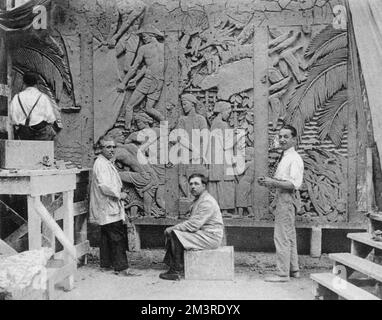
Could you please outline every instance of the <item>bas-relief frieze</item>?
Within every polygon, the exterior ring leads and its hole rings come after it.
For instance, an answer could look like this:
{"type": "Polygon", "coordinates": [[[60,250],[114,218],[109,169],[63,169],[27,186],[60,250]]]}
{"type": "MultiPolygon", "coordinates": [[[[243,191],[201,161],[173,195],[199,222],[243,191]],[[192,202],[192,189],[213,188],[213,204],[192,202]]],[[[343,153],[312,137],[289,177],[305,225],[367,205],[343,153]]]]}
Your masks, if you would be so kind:
{"type": "MultiPolygon", "coordinates": [[[[201,170],[210,176],[210,191],[218,200],[226,217],[254,218],[253,188],[254,177],[265,173],[254,172],[255,151],[253,141],[262,137],[254,136],[254,119],[256,115],[256,103],[252,100],[256,85],[253,81],[254,70],[253,63],[255,47],[254,35],[258,27],[268,27],[268,71],[260,81],[268,85],[269,92],[263,103],[269,104],[269,169],[271,173],[279,153],[274,137],[282,121],[294,124],[298,130],[301,149],[306,165],[306,178],[301,192],[302,208],[298,216],[305,220],[320,219],[326,222],[345,221],[346,203],[346,153],[347,135],[346,128],[347,84],[345,80],[347,55],[346,31],[335,30],[329,25],[333,18],[331,10],[337,1],[281,1],[201,2],[193,3],[165,1],[104,1],[63,2],[56,12],[58,18],[67,21],[69,12],[76,16],[72,25],[79,24],[74,29],[86,26],[93,37],[94,122],[95,142],[104,134],[114,135],[119,139],[118,160],[125,187],[129,194],[128,211],[131,216],[177,216],[165,208],[178,208],[180,215],[186,214],[184,209],[190,199],[185,181],[191,172],[201,170]],[[221,173],[221,165],[173,165],[169,163],[161,165],[143,165],[134,160],[140,145],[136,135],[147,127],[159,131],[159,121],[169,120],[170,132],[178,128],[235,128],[244,129],[246,150],[245,169],[240,175],[229,177],[221,173]],[[169,186],[169,174],[178,176],[177,197],[169,197],[165,194],[175,186],[169,186]],[[190,107],[183,95],[192,95],[190,107]],[[323,25],[311,26],[313,20],[323,25]],[[170,206],[166,201],[179,202],[170,206]],[[321,169],[325,174],[319,175],[321,169]]],[[[78,82],[78,64],[81,60],[73,28],[57,23],[57,30],[61,32],[74,84],[78,82]]],[[[232,143],[232,155],[237,151],[237,146],[232,143]]],[[[265,219],[272,219],[271,212],[265,219]]]]}

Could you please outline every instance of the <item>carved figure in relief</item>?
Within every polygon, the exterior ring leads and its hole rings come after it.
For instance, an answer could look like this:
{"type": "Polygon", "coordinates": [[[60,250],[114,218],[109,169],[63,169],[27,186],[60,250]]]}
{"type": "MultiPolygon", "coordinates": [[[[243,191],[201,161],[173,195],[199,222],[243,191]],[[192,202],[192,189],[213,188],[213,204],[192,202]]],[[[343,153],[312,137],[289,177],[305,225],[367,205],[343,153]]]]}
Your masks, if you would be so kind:
{"type": "Polygon", "coordinates": [[[223,215],[228,216],[230,215],[228,211],[235,209],[235,175],[227,174],[227,169],[233,166],[234,152],[235,142],[230,135],[224,135],[225,131],[230,128],[227,122],[232,112],[231,106],[229,102],[220,101],[215,104],[214,112],[216,116],[211,125],[211,135],[209,147],[209,156],[211,156],[211,164],[209,170],[209,191],[213,197],[217,200],[222,210],[223,215]],[[217,159],[220,157],[216,153],[223,150],[223,159],[217,159]],[[214,135],[214,130],[222,132],[222,134],[214,135]]]}
{"type": "MultiPolygon", "coordinates": [[[[138,194],[143,200],[143,210],[145,215],[150,215],[154,196],[158,187],[158,179],[154,172],[151,170],[149,165],[143,165],[139,163],[137,155],[138,153],[138,147],[132,143],[128,144],[124,144],[124,137],[122,129],[113,129],[106,135],[112,138],[116,142],[117,148],[115,154],[115,161],[117,165],[123,171],[120,171],[120,175],[122,182],[133,186],[138,194]]],[[[136,205],[132,210],[132,216],[136,216],[138,208],[136,205]]]]}
{"type": "MultiPolygon", "coordinates": [[[[193,173],[197,171],[204,171],[205,169],[202,164],[206,156],[207,149],[207,145],[203,144],[204,141],[201,138],[200,144],[193,140],[192,130],[196,129],[201,130],[208,129],[208,126],[206,118],[196,112],[196,106],[200,103],[195,96],[191,94],[184,94],[181,98],[182,108],[183,106],[184,115],[179,118],[176,129],[183,129],[187,134],[189,144],[183,147],[188,148],[191,156],[195,156],[195,154],[200,154],[195,160],[201,163],[199,164],[180,164],[179,173],[179,182],[181,190],[185,197],[189,197],[188,184],[188,177],[193,173]]],[[[190,158],[190,163],[195,159],[190,158]]],[[[208,134],[206,137],[208,142],[208,134]]]]}
{"type": "Polygon", "coordinates": [[[97,1],[94,10],[101,10],[97,20],[89,16],[91,30],[95,39],[96,39],[94,53],[94,91],[95,141],[114,126],[120,112],[128,95],[125,91],[119,93],[118,88],[123,78],[127,68],[131,65],[138,50],[139,42],[139,36],[135,34],[139,27],[144,16],[146,5],[140,1],[130,0],[125,1],[119,0],[111,1],[97,1]]]}
{"type": "Polygon", "coordinates": [[[134,107],[138,106],[146,97],[147,99],[145,112],[159,121],[163,121],[164,117],[159,111],[154,109],[154,107],[160,98],[164,82],[164,45],[158,41],[156,37],[163,37],[163,34],[153,26],[146,26],[136,33],[142,37],[144,45],[138,49],[137,57],[125,76],[121,84],[119,85],[118,90],[123,91],[129,88],[136,88],[128,100],[125,107],[125,126],[126,130],[130,130],[134,107]],[[142,70],[138,68],[143,64],[142,70]]]}
{"type": "MultiPolygon", "coordinates": [[[[138,0],[132,0],[134,1],[126,0],[116,0],[116,5],[118,12],[119,18],[122,22],[118,29],[118,23],[114,23],[111,27],[111,30],[107,41],[110,48],[115,48],[118,42],[125,34],[129,29],[130,37],[133,31],[131,27],[135,24],[135,25],[139,26],[142,20],[146,7],[146,6],[142,1],[138,0]]],[[[125,41],[129,39],[123,39],[125,41]]]]}
{"type": "Polygon", "coordinates": [[[156,153],[158,158],[156,162],[158,164],[148,164],[144,166],[148,169],[158,182],[158,186],[155,197],[156,203],[159,209],[165,209],[165,165],[160,162],[160,151],[161,146],[157,140],[160,136],[161,133],[159,128],[150,126],[155,122],[151,117],[146,114],[141,112],[134,115],[134,118],[138,131],[135,132],[129,135],[125,141],[125,145],[135,144],[135,153],[138,153],[137,148],[148,158],[150,149],[154,146],[157,148],[156,153]],[[149,144],[145,141],[141,140],[148,135],[145,132],[145,130],[149,129],[155,133],[156,140],[152,140],[149,144]],[[145,145],[143,148],[143,143],[145,145]]]}
{"type": "Polygon", "coordinates": [[[109,48],[115,48],[115,51],[118,62],[119,70],[122,78],[128,71],[133,62],[139,47],[140,37],[136,33],[139,29],[143,20],[146,6],[139,1],[134,2],[134,6],[128,10],[123,10],[120,15],[123,22],[119,29],[115,31],[114,35],[110,34],[108,41],[109,48]]]}
{"type": "Polygon", "coordinates": [[[245,151],[245,155],[246,161],[244,174],[239,178],[239,182],[236,186],[236,208],[237,206],[239,216],[244,216],[245,210],[248,217],[254,217],[252,197],[251,190],[252,192],[252,185],[254,181],[255,176],[254,163],[254,148],[248,147],[245,151]]]}

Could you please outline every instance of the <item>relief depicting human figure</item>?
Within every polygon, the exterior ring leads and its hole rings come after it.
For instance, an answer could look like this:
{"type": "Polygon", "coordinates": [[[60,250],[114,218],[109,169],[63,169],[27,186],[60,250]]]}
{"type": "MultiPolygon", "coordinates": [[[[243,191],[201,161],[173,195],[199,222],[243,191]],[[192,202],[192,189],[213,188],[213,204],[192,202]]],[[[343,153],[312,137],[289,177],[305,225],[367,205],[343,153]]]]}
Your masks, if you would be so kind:
{"type": "Polygon", "coordinates": [[[191,174],[196,172],[200,173],[206,170],[202,165],[205,159],[207,146],[203,144],[202,139],[200,142],[200,147],[195,144],[196,142],[192,140],[192,131],[195,129],[199,130],[208,129],[207,119],[196,112],[196,107],[200,101],[192,94],[185,94],[181,96],[181,101],[184,113],[184,115],[179,118],[178,122],[177,129],[184,129],[189,140],[189,145],[183,147],[188,148],[190,153],[190,164],[181,164],[179,168],[179,182],[181,190],[185,197],[189,197],[188,182],[188,178],[191,174]],[[199,160],[200,164],[192,164],[193,157],[196,157],[195,160],[199,160]]]}
{"type": "Polygon", "coordinates": [[[135,24],[139,26],[146,8],[146,5],[142,1],[138,0],[116,0],[116,5],[118,12],[119,18],[122,22],[118,29],[118,23],[113,24],[107,41],[110,48],[115,48],[121,38],[124,43],[129,39],[133,31],[131,27],[135,24]],[[123,39],[123,38],[129,29],[129,34],[127,39],[123,39]]]}
{"type": "MultiPolygon", "coordinates": [[[[155,196],[158,185],[158,179],[154,172],[151,170],[149,165],[140,164],[137,157],[138,147],[132,143],[126,144],[124,142],[125,138],[121,129],[113,129],[106,135],[112,138],[116,143],[117,148],[115,154],[115,163],[123,170],[119,172],[122,182],[133,186],[138,194],[143,200],[143,210],[145,215],[150,216],[152,207],[153,199],[155,196]]],[[[133,208],[132,213],[133,217],[137,212],[137,208],[133,208]]]]}
{"type": "Polygon", "coordinates": [[[116,58],[117,56],[120,74],[122,79],[129,69],[133,62],[139,47],[140,37],[136,33],[139,29],[142,23],[144,16],[146,5],[142,2],[138,0],[124,2],[126,0],[117,0],[119,13],[122,23],[118,29],[116,24],[115,28],[109,33],[108,46],[111,49],[115,48],[116,58]]]}
{"type": "Polygon", "coordinates": [[[224,216],[229,217],[232,215],[228,212],[235,210],[235,184],[236,176],[232,174],[229,174],[229,168],[232,168],[234,164],[234,148],[236,144],[233,138],[233,135],[225,135],[225,131],[230,128],[227,122],[232,112],[231,106],[229,102],[220,101],[215,104],[214,113],[217,114],[211,125],[211,137],[209,147],[209,154],[211,157],[211,162],[209,170],[209,191],[213,197],[217,200],[224,216]],[[219,159],[219,154],[216,153],[222,151],[223,159],[219,159]],[[214,135],[214,129],[217,132],[221,132],[221,134],[214,135]],[[216,162],[220,160],[221,164],[216,162]]]}
{"type": "Polygon", "coordinates": [[[136,88],[129,98],[125,106],[125,129],[130,131],[134,108],[143,101],[145,97],[147,98],[145,112],[154,118],[158,121],[163,121],[164,117],[159,111],[154,109],[154,107],[160,98],[162,92],[164,81],[164,45],[158,41],[156,37],[163,37],[163,34],[153,26],[145,26],[137,34],[141,35],[144,45],[139,48],[136,59],[133,64],[129,69],[118,89],[119,91],[123,91],[129,88],[136,88]],[[138,68],[143,64],[142,70],[138,68]]]}
{"type": "MultiPolygon", "coordinates": [[[[131,65],[137,52],[139,44],[139,36],[133,32],[138,30],[144,16],[146,5],[139,0],[117,0],[111,1],[97,1],[97,5],[102,13],[106,16],[93,22],[91,28],[95,40],[94,47],[94,103],[95,125],[95,141],[113,127],[117,119],[126,97],[126,92],[119,92],[118,88],[126,72],[126,68],[131,65]],[[98,26],[106,25],[103,29],[98,26]]],[[[87,17],[89,21],[92,17],[87,17]]]]}
{"type": "Polygon", "coordinates": [[[241,217],[245,216],[250,217],[254,217],[253,204],[252,195],[251,193],[252,189],[252,185],[254,181],[255,177],[254,162],[254,147],[247,147],[245,151],[245,161],[246,161],[245,165],[244,174],[239,178],[239,182],[236,186],[236,206],[238,210],[238,215],[241,217]]]}
{"type": "Polygon", "coordinates": [[[134,119],[138,130],[129,135],[125,141],[125,145],[129,145],[133,144],[137,147],[134,148],[136,153],[140,150],[148,157],[152,145],[155,145],[158,159],[156,164],[149,163],[151,164],[146,165],[147,169],[151,171],[157,179],[158,183],[158,188],[156,192],[155,200],[159,208],[165,209],[165,165],[160,163],[160,144],[157,140],[160,136],[160,129],[157,127],[150,127],[155,122],[151,117],[146,114],[141,112],[134,115],[134,119]],[[155,132],[157,139],[152,141],[152,144],[147,144],[146,141],[142,141],[142,137],[146,137],[144,131],[149,129],[155,132]],[[143,144],[145,144],[145,148],[143,148],[143,144]],[[138,137],[142,136],[141,138],[138,137]]]}

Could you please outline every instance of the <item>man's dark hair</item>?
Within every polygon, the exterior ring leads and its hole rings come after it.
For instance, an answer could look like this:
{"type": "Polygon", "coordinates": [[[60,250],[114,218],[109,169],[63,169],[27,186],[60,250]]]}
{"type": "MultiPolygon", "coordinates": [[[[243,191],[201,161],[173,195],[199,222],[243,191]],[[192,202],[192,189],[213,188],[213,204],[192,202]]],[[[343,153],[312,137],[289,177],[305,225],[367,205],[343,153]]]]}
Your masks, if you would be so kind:
{"type": "Polygon", "coordinates": [[[286,129],[291,131],[292,137],[296,137],[297,135],[297,131],[293,126],[289,125],[283,125],[280,130],[282,129],[286,129]]]}
{"type": "Polygon", "coordinates": [[[190,183],[191,179],[199,177],[201,180],[202,184],[207,185],[208,183],[208,178],[204,175],[200,173],[194,173],[190,175],[188,179],[188,183],[190,183]]]}
{"type": "Polygon", "coordinates": [[[23,82],[28,86],[34,86],[38,83],[38,79],[36,74],[31,72],[26,72],[23,76],[23,82]]]}

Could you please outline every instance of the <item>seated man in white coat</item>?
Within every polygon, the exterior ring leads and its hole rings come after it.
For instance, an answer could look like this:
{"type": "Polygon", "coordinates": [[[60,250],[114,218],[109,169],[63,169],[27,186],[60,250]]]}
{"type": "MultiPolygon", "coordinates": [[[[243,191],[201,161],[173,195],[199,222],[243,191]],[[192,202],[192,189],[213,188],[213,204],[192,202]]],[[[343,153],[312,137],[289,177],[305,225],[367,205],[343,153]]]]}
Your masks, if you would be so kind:
{"type": "Polygon", "coordinates": [[[207,179],[203,174],[195,173],[190,176],[188,180],[191,193],[195,198],[190,208],[191,215],[189,219],[179,224],[166,228],[165,233],[166,247],[167,251],[165,256],[164,261],[170,268],[167,272],[160,274],[160,279],[171,280],[179,280],[183,270],[183,256],[184,250],[193,250],[216,249],[221,245],[223,237],[223,231],[224,227],[221,212],[218,203],[207,191],[207,179]]]}

